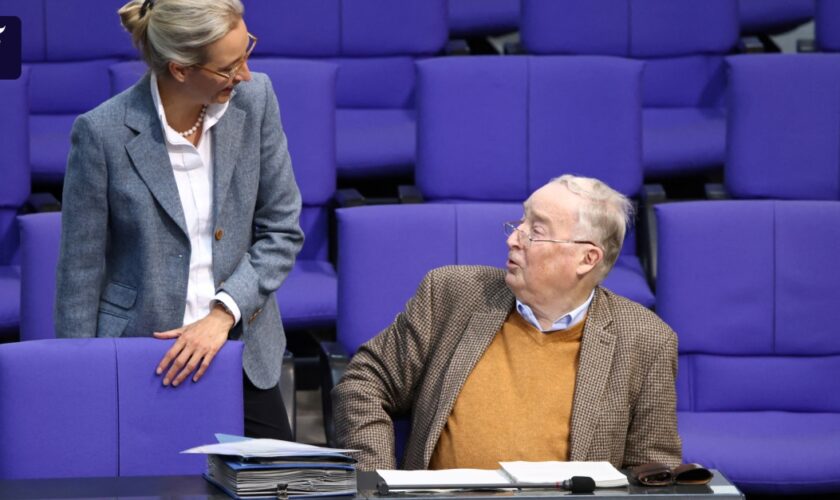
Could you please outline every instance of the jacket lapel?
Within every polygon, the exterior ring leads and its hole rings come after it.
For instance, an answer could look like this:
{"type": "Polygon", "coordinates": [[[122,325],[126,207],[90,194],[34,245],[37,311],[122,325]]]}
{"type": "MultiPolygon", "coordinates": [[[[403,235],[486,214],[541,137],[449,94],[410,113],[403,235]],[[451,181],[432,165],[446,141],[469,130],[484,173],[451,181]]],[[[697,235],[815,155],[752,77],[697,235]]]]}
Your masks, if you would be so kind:
{"type": "Polygon", "coordinates": [[[182,231],[186,235],[188,234],[181,202],[160,124],[149,87],[149,75],[133,86],[126,112],[126,125],[138,134],[126,144],[126,150],[135,168],[154,197],[163,209],[182,231]]]}
{"type": "Polygon", "coordinates": [[[590,309],[582,337],[580,359],[577,376],[571,419],[570,461],[585,461],[595,432],[601,398],[604,392],[612,363],[615,342],[614,335],[608,328],[612,321],[612,317],[604,292],[598,287],[590,309]]]}
{"type": "Polygon", "coordinates": [[[246,112],[235,106],[233,99],[222,117],[213,127],[213,148],[214,178],[213,194],[214,220],[218,224],[220,211],[224,204],[225,199],[236,165],[241,147],[242,135],[246,112]]]}
{"type": "Polygon", "coordinates": [[[443,381],[441,393],[434,419],[431,425],[429,435],[426,440],[423,459],[424,467],[428,465],[435,447],[462,387],[471,372],[501,327],[513,307],[515,299],[513,295],[507,287],[503,286],[488,302],[488,306],[473,313],[451,359],[443,381]]]}

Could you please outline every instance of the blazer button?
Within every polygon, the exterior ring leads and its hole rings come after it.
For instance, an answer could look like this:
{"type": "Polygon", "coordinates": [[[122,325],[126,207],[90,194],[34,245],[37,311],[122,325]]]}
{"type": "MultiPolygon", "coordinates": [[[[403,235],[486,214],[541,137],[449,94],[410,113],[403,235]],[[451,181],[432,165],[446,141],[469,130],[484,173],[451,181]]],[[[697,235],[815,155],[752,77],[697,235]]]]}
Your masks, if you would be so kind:
{"type": "Polygon", "coordinates": [[[222,229],[217,229],[215,232],[215,240],[217,240],[218,241],[222,239],[224,233],[222,229]]]}

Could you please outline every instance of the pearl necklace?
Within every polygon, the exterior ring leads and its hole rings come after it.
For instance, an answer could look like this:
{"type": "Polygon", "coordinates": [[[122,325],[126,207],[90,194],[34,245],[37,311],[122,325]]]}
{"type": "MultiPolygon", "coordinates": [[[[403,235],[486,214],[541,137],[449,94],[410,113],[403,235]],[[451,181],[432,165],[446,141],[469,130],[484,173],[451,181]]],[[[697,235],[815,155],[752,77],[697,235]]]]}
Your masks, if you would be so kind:
{"type": "Polygon", "coordinates": [[[206,113],[207,105],[203,105],[200,113],[196,121],[193,126],[189,129],[183,132],[177,132],[181,136],[185,138],[190,136],[194,134],[202,123],[206,113]]]}

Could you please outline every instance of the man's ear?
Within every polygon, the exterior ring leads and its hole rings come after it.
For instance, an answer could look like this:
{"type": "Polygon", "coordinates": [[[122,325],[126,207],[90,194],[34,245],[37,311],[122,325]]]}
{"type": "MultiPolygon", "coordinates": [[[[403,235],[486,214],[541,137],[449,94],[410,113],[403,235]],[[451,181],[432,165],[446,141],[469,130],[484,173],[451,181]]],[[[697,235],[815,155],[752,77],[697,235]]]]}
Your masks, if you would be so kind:
{"type": "Polygon", "coordinates": [[[185,81],[187,72],[189,67],[171,61],[167,63],[167,68],[171,76],[177,81],[181,83],[185,81]]]}
{"type": "Polygon", "coordinates": [[[603,251],[601,248],[594,245],[586,245],[586,249],[582,253],[578,263],[577,270],[578,275],[582,276],[592,271],[599,263],[603,261],[604,255],[603,251]]]}

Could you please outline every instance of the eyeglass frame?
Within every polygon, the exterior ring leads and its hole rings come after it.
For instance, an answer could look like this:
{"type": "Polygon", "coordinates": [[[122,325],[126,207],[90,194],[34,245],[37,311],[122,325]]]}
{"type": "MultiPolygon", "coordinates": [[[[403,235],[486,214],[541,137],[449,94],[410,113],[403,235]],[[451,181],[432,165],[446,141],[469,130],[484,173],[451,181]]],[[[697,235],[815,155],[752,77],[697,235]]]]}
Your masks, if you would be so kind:
{"type": "Polygon", "coordinates": [[[588,240],[576,240],[533,238],[530,233],[520,228],[520,226],[525,222],[521,220],[519,221],[508,221],[503,224],[505,235],[509,236],[516,232],[519,240],[521,243],[521,235],[525,235],[529,243],[528,244],[529,247],[536,242],[558,243],[575,244],[589,244],[601,249],[600,245],[588,240]]]}
{"type": "Polygon", "coordinates": [[[251,33],[247,33],[249,40],[253,40],[253,44],[247,49],[240,63],[231,69],[230,74],[209,68],[203,65],[196,64],[194,67],[207,71],[221,77],[225,78],[227,82],[232,82],[240,70],[245,65],[256,46],[258,38],[251,33]]]}

